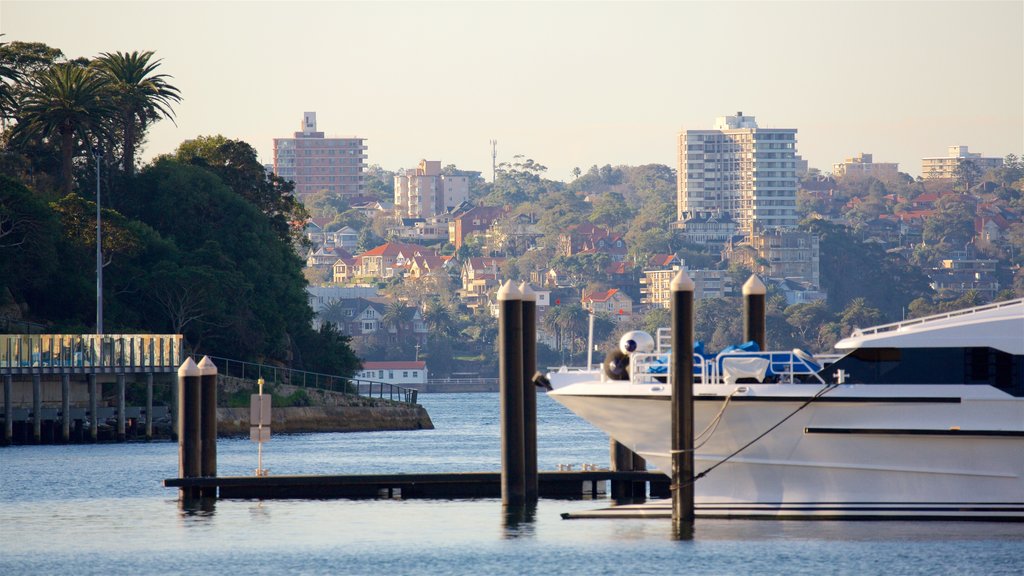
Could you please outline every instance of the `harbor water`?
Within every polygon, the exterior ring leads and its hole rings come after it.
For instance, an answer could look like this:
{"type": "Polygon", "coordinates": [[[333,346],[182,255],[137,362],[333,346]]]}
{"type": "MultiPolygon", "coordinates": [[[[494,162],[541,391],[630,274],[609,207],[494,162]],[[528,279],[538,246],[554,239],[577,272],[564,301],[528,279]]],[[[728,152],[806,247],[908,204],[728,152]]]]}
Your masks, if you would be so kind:
{"type": "MultiPolygon", "coordinates": [[[[669,520],[561,520],[561,513],[607,506],[609,501],[540,500],[531,520],[512,522],[505,517],[499,500],[222,500],[206,510],[182,510],[175,490],[164,488],[160,482],[177,474],[177,445],[167,442],[60,446],[14,446],[0,449],[0,574],[119,574],[123,573],[252,574],[683,574],[1021,574],[1024,570],[1024,524],[1008,523],[936,522],[830,522],[698,520],[693,540],[674,541],[669,520]]],[[[414,472],[497,471],[500,465],[498,394],[420,394],[435,424],[435,430],[395,432],[274,436],[264,451],[264,466],[273,474],[342,474],[414,472]]],[[[539,467],[551,471],[561,464],[608,466],[608,438],[542,395],[538,399],[539,467]]],[[[256,445],[245,439],[221,439],[218,445],[220,475],[248,475],[256,466],[256,445]]]]}

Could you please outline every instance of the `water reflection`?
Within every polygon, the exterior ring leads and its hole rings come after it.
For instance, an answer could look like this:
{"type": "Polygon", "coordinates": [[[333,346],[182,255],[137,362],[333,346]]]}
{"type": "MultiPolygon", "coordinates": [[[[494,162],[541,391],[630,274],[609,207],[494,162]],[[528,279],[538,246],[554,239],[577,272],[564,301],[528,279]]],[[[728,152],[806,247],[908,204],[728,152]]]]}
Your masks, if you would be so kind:
{"type": "Polygon", "coordinates": [[[535,524],[537,511],[537,504],[536,502],[520,505],[502,505],[502,526],[503,530],[502,537],[507,540],[511,539],[532,538],[536,535],[536,528],[535,524]]]}
{"type": "Polygon", "coordinates": [[[212,518],[216,511],[217,498],[208,497],[181,497],[178,501],[179,516],[183,518],[212,518]]]}

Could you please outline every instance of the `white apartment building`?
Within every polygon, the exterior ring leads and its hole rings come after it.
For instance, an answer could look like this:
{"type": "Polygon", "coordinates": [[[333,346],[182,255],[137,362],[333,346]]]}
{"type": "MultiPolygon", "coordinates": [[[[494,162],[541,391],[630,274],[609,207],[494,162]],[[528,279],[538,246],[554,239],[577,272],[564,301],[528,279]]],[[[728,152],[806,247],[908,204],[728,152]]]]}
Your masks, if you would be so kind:
{"type": "Polygon", "coordinates": [[[423,218],[445,213],[468,200],[469,194],[469,176],[445,175],[441,173],[441,162],[421,160],[417,168],[406,170],[404,174],[396,175],[394,181],[395,197],[395,207],[399,214],[406,217],[423,218]]]}
{"type": "Polygon", "coordinates": [[[833,164],[833,176],[837,178],[842,178],[848,175],[881,178],[895,177],[898,173],[898,163],[877,163],[873,162],[873,155],[868,153],[859,153],[857,156],[845,159],[844,162],[833,164]]]}
{"type": "Polygon", "coordinates": [[[984,157],[979,153],[970,153],[967,145],[949,146],[947,157],[937,157],[923,158],[921,176],[925,179],[957,179],[959,165],[965,161],[970,161],[983,173],[989,169],[1001,167],[1004,159],[996,157],[984,157]]]}
{"type": "Polygon", "coordinates": [[[750,235],[756,230],[795,226],[797,222],[796,205],[797,180],[796,173],[796,129],[759,128],[753,116],[746,116],[739,112],[735,115],[717,118],[713,130],[685,130],[679,134],[678,157],[678,195],[677,218],[682,221],[685,215],[706,212],[728,212],[737,223],[739,233],[750,235]]]}

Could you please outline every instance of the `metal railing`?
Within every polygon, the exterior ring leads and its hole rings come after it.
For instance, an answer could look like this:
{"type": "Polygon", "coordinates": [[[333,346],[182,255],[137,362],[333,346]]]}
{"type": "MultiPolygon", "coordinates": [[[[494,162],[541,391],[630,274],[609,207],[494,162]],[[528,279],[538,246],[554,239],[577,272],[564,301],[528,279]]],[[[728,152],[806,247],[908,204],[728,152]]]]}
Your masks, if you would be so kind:
{"type": "MultiPolygon", "coordinates": [[[[281,367],[213,356],[208,356],[217,367],[219,375],[246,380],[255,380],[262,377],[267,384],[278,384],[295,386],[301,388],[309,388],[365,397],[386,399],[416,405],[419,391],[380,381],[351,378],[340,376],[281,367]]],[[[205,355],[192,353],[191,357],[197,362],[205,355]]]]}
{"type": "Polygon", "coordinates": [[[853,336],[864,336],[893,331],[898,331],[903,328],[938,320],[953,318],[985,311],[1012,306],[1018,306],[1024,303],[1024,299],[1015,299],[982,305],[974,307],[936,314],[914,319],[897,322],[861,329],[857,329],[853,331],[853,336]]]}
{"type": "Polygon", "coordinates": [[[0,334],[0,373],[17,373],[40,372],[51,373],[74,372],[122,372],[175,371],[182,361],[182,335],[132,334],[75,335],[65,334],[0,334]]]}

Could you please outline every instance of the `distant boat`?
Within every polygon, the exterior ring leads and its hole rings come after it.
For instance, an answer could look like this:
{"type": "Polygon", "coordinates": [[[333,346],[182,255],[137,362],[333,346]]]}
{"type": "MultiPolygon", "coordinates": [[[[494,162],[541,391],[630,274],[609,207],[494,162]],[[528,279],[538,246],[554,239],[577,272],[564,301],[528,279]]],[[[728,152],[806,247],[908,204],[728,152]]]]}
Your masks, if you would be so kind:
{"type": "MultiPolygon", "coordinates": [[[[835,345],[844,355],[817,359],[803,352],[728,351],[710,357],[694,353],[695,466],[697,474],[727,460],[695,483],[697,516],[754,517],[1024,520],[1024,298],[855,331],[835,345]]],[[[649,334],[633,332],[623,337],[623,346],[637,349],[612,356],[599,369],[559,370],[547,375],[552,387],[549,395],[662,470],[670,471],[671,394],[667,332],[660,331],[657,344],[649,334]]]]}

